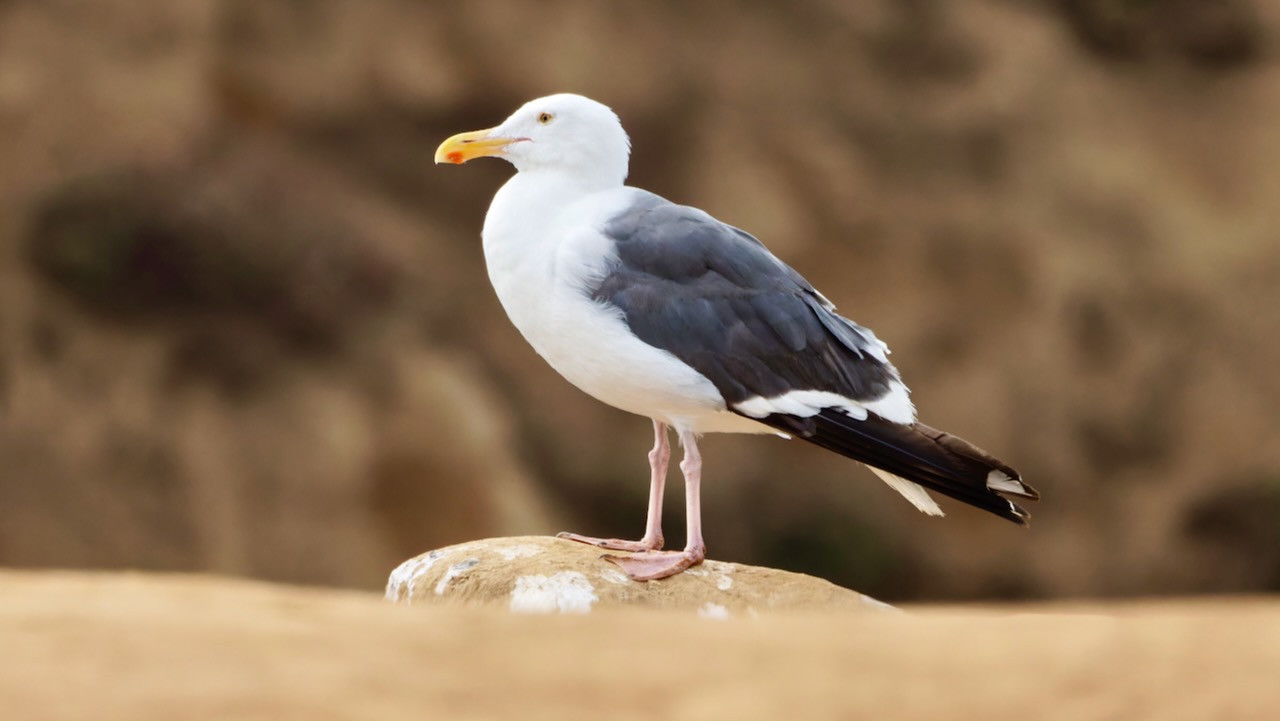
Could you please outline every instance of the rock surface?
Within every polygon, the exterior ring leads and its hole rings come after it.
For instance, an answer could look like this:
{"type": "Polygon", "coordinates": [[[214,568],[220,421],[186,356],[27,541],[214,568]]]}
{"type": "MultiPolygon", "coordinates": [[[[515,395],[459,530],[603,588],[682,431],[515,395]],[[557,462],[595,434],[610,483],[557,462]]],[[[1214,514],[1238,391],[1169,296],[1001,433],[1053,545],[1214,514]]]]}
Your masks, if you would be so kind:
{"type": "Polygon", "coordinates": [[[602,549],[553,537],[531,536],[480,540],[433,550],[406,561],[391,573],[386,590],[387,598],[397,603],[457,603],[504,607],[516,612],[549,613],[587,613],[597,608],[638,606],[691,611],[708,618],[753,615],[773,610],[860,610],[893,608],[872,598],[804,574],[711,560],[663,581],[637,582],[630,579],[615,565],[601,558],[602,549]]]}

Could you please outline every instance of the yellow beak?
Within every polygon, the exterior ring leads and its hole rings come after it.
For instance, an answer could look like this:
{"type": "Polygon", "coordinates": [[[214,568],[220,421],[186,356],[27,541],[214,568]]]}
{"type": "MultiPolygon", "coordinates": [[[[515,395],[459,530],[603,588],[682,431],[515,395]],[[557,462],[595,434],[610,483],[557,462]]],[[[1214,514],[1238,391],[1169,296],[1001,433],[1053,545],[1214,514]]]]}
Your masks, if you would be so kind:
{"type": "Polygon", "coordinates": [[[444,162],[461,164],[475,158],[498,155],[509,145],[519,139],[492,135],[494,128],[457,134],[444,141],[437,149],[434,159],[437,164],[444,162]]]}

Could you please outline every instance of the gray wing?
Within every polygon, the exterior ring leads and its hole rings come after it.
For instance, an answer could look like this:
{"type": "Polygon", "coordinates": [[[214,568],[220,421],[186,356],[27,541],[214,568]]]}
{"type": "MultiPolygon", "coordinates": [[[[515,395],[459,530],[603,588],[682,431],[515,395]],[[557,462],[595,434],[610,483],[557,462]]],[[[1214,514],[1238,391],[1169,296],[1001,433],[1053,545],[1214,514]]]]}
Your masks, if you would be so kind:
{"type": "Polygon", "coordinates": [[[885,395],[898,374],[885,357],[885,347],[870,331],[836,314],[832,305],[800,275],[769,252],[757,239],[694,208],[673,204],[653,194],[642,193],[635,204],[609,221],[603,231],[616,243],[616,260],[592,292],[593,298],[619,308],[631,330],[646,343],[668,351],[710,379],[730,407],[755,396],[770,398],[795,390],[818,390],[836,393],[854,401],[872,401],[885,395]]]}
{"type": "MultiPolygon", "coordinates": [[[[616,260],[591,295],[620,309],[631,330],[646,343],[668,351],[707,377],[717,387],[730,409],[753,397],[773,398],[794,390],[816,390],[835,393],[857,403],[884,398],[899,375],[885,357],[886,349],[871,332],[836,314],[833,307],[801,276],[770,253],[757,239],[696,209],[677,205],[645,193],[637,203],[611,220],[603,231],[616,243],[616,260]]],[[[895,478],[931,489],[1025,526],[1030,515],[1001,494],[1037,499],[1037,491],[1022,482],[1017,471],[966,441],[917,423],[901,424],[870,414],[859,420],[838,409],[827,408],[807,417],[775,412],[757,421],[888,473],[886,480],[895,478]]]]}

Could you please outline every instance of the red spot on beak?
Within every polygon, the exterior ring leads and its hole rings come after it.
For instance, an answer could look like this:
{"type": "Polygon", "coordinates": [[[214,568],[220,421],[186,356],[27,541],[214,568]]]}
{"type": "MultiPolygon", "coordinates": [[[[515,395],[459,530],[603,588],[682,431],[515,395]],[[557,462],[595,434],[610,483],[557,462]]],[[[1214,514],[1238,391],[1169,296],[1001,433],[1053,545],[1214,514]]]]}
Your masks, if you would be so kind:
{"type": "Polygon", "coordinates": [[[454,151],[447,153],[446,158],[448,162],[455,164],[461,164],[464,162],[462,153],[458,151],[454,151]]]}

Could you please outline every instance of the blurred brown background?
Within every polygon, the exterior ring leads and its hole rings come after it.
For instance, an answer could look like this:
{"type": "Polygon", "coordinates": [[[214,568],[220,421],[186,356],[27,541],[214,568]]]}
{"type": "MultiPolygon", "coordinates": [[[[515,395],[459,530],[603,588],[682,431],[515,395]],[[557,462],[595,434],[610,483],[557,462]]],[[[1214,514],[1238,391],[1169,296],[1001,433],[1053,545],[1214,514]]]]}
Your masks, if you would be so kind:
{"type": "MultiPolygon", "coordinates": [[[[720,436],[707,440],[706,527],[713,557],[812,572],[885,599],[1006,598],[1280,590],[1280,3],[1257,0],[883,0],[780,3],[432,3],[410,0],[0,0],[0,565],[215,571],[296,582],[379,588],[396,562],[434,546],[490,535],[576,531],[638,537],[643,524],[650,425],[579,394],[539,360],[508,324],[485,278],[478,236],[486,205],[511,168],[497,161],[436,168],[431,153],[447,134],[493,125],[526,100],[559,90],[585,93],[617,109],[636,147],[631,181],[751,231],[892,347],[925,421],[963,436],[1007,459],[1045,494],[1029,532],[950,502],[946,520],[924,518],[864,470],[798,442],[720,436]]],[[[680,493],[669,506],[668,538],[680,543],[680,493]]]]}

